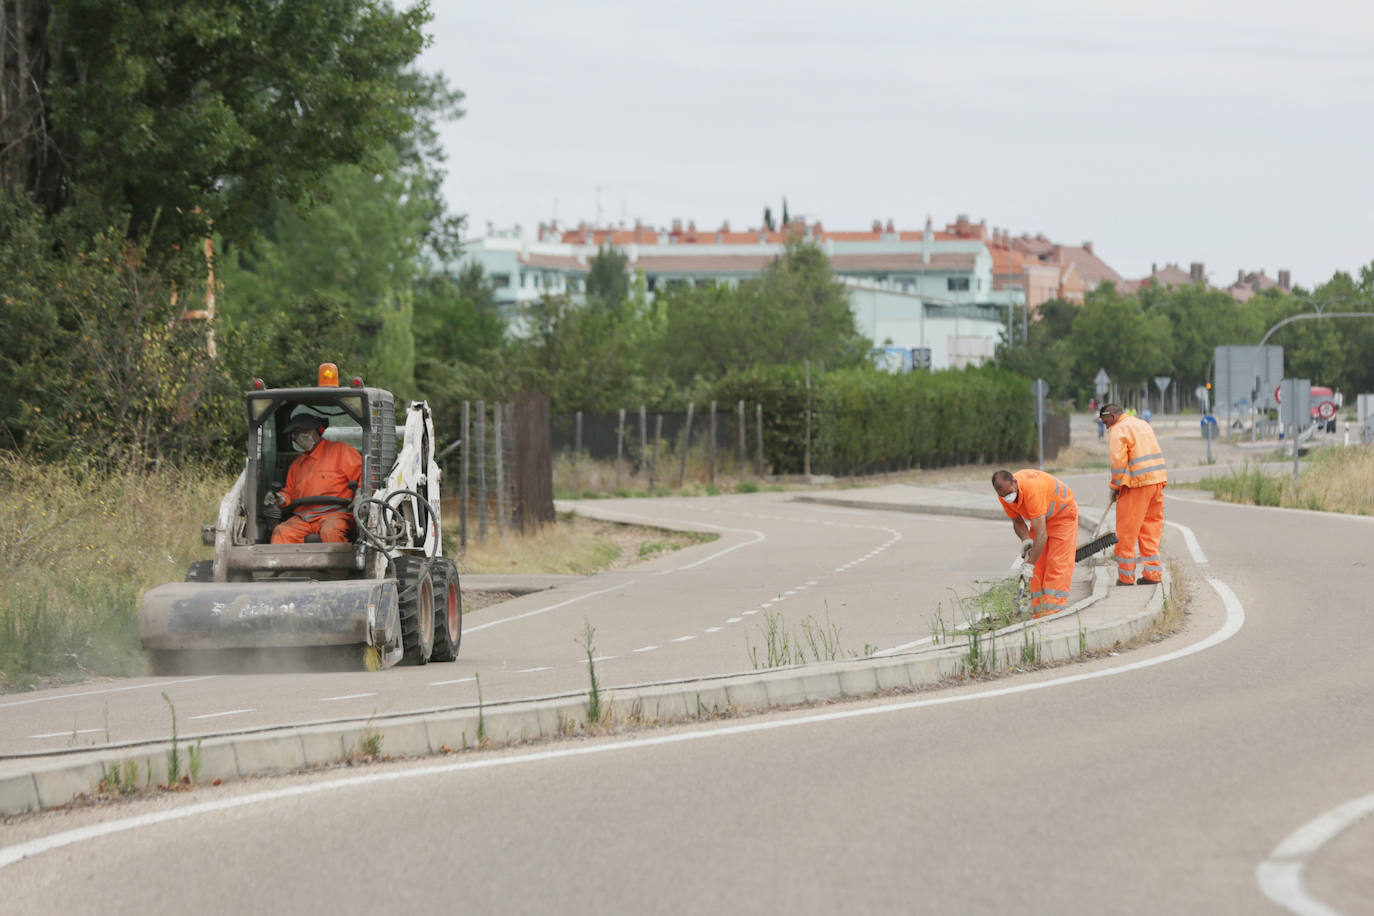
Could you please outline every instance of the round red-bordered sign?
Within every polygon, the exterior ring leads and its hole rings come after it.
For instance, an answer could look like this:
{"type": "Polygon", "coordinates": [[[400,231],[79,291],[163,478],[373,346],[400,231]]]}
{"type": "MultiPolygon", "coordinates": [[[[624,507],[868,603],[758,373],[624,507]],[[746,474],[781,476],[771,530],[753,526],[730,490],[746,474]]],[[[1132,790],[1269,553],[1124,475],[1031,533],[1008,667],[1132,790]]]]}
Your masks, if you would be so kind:
{"type": "Polygon", "coordinates": [[[1318,406],[1317,410],[1320,417],[1325,420],[1330,420],[1336,415],[1336,407],[1332,401],[1323,401],[1318,406]]]}

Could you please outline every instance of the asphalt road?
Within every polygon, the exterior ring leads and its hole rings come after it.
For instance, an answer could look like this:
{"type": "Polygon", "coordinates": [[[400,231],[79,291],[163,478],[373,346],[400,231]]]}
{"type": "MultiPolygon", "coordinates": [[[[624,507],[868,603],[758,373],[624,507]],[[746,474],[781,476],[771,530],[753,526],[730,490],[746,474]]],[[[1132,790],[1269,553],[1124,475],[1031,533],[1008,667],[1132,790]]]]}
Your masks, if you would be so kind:
{"type": "MultiPolygon", "coordinates": [[[[1185,632],[1148,648],[1030,675],[905,697],[599,739],[243,784],[124,805],[24,817],[0,827],[0,897],[13,912],[358,912],[364,910],[599,913],[612,912],[1159,913],[1374,912],[1374,817],[1374,729],[1374,627],[1369,614],[1374,520],[1217,504],[1184,492],[1167,500],[1167,517],[1195,533],[1200,552],[1169,528],[1164,545],[1192,592],[1185,632]]],[[[993,522],[946,529],[920,517],[883,519],[892,532],[841,529],[860,552],[813,546],[806,533],[818,526],[771,507],[757,514],[781,516],[777,529],[761,527],[805,566],[824,556],[830,573],[863,556],[864,579],[886,580],[843,627],[861,639],[900,639],[902,551],[936,550],[957,534],[1000,555],[1007,534],[993,522]]],[[[749,567],[743,546],[716,559],[768,578],[766,590],[729,604],[728,590],[705,600],[682,555],[665,563],[674,625],[660,631],[698,637],[681,643],[654,637],[703,668],[732,656],[729,645],[713,646],[703,626],[732,609],[738,614],[798,585],[789,560],[749,567]]],[[[603,649],[636,665],[635,639],[603,649]]],[[[548,636],[542,652],[567,651],[574,634],[548,636]]],[[[479,632],[514,640],[523,624],[513,622],[479,632]]],[[[1101,485],[1101,474],[1069,479],[1082,495],[1101,485]]],[[[629,613],[598,624],[598,634],[618,632],[629,613]]],[[[816,583],[786,601],[832,586],[813,575],[816,583]]],[[[524,619],[547,622],[560,608],[524,619]]]]}
{"type": "Polygon", "coordinates": [[[643,564],[483,609],[467,618],[458,662],[394,668],[384,673],[308,673],[123,679],[0,698],[0,745],[7,754],[39,753],[144,740],[166,740],[171,716],[163,692],[175,703],[179,733],[188,739],[264,727],[478,704],[478,684],[484,704],[586,691],[590,677],[582,641],[591,624],[598,680],[605,687],[751,671],[767,655],[766,632],[770,615],[795,633],[808,620],[821,629],[840,658],[863,652],[866,647],[888,648],[930,636],[937,612],[951,625],[962,617],[955,600],[980,590],[977,581],[1003,577],[1017,547],[1008,524],[962,517],[933,517],[788,502],[786,493],[761,493],[705,499],[596,501],[590,505],[600,516],[718,531],[720,538],[643,564]]]}

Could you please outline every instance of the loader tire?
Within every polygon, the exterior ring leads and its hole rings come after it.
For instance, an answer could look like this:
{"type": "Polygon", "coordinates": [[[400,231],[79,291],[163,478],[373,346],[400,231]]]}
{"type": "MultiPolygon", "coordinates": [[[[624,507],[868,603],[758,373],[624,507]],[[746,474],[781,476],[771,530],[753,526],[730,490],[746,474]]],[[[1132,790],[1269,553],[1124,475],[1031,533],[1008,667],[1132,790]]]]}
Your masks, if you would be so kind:
{"type": "Polygon", "coordinates": [[[405,664],[425,665],[432,654],[435,636],[435,589],[428,560],[416,557],[401,557],[392,562],[397,584],[400,620],[405,664]]]}
{"type": "Polygon", "coordinates": [[[188,568],[185,581],[190,582],[208,582],[213,581],[213,560],[203,560],[191,563],[188,568]]]}
{"type": "Polygon", "coordinates": [[[451,559],[439,558],[432,562],[432,574],[435,597],[435,631],[433,652],[430,660],[437,662],[456,662],[459,653],[462,625],[462,601],[457,567],[451,559]]]}

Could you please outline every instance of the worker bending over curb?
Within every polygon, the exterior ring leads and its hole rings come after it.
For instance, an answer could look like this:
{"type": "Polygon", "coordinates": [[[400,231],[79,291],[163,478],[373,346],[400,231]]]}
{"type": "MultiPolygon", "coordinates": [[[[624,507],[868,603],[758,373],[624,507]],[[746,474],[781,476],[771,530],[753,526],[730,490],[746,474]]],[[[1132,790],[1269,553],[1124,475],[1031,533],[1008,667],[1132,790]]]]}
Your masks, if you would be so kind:
{"type": "Polygon", "coordinates": [[[1159,551],[1164,518],[1163,499],[1167,476],[1166,463],[1153,428],[1146,420],[1124,414],[1120,405],[1106,404],[1101,408],[1100,417],[1108,430],[1111,500],[1117,507],[1115,556],[1118,574],[1117,585],[1153,585],[1162,582],[1163,567],[1159,551]]]}
{"type": "Polygon", "coordinates": [[[1015,533],[1022,539],[1022,557],[1029,570],[1029,589],[1032,617],[1036,618],[1057,613],[1067,605],[1075,562],[1078,526],[1078,510],[1075,498],[1068,485],[1054,476],[1034,469],[1015,471],[999,470],[992,477],[993,487],[1001,499],[1004,512],[1012,520],[1015,533]]]}

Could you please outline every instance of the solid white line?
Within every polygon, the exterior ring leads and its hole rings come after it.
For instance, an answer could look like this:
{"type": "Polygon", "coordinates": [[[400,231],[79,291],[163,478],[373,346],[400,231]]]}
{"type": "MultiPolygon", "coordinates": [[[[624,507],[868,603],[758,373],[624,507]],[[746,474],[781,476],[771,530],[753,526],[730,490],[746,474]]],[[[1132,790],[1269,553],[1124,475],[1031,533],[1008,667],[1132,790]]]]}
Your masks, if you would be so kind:
{"type": "Polygon", "coordinates": [[[1261,891],[1273,902],[1295,913],[1314,916],[1332,914],[1337,912],[1306,892],[1301,873],[1306,859],[1336,836],[1364,818],[1374,814],[1374,793],[1346,803],[1305,824],[1282,841],[1274,850],[1268,860],[1257,867],[1256,875],[1261,891]]]}
{"type": "Polygon", "coordinates": [[[492,621],[475,627],[466,627],[463,633],[468,634],[492,627],[544,613],[599,595],[627,587],[633,584],[638,580],[631,581],[574,597],[558,603],[510,617],[492,621]]]}
{"type": "Polygon", "coordinates": [[[476,677],[468,677],[450,680],[444,680],[437,682],[431,682],[429,686],[442,686],[475,681],[476,677]]]}
{"type": "Polygon", "coordinates": [[[192,720],[207,719],[246,713],[250,713],[256,710],[248,708],[246,709],[238,709],[208,714],[204,714],[193,716],[186,717],[192,720]]]}
{"type": "Polygon", "coordinates": [[[1199,565],[1207,565],[1208,562],[1196,537],[1191,528],[1169,520],[1166,524],[1177,529],[1183,533],[1186,545],[1194,562],[1199,565]]]}
{"type": "Polygon", "coordinates": [[[165,688],[169,686],[222,677],[224,675],[209,675],[203,676],[122,687],[87,691],[78,693],[65,694],[58,696],[46,696],[0,704],[0,709],[37,703],[57,701],[65,699],[84,697],[152,688],[165,688]]]}
{"type": "Polygon", "coordinates": [[[28,736],[31,739],[44,739],[58,737],[65,737],[82,734],[102,732],[105,729],[95,728],[96,729],[73,730],[62,732],[41,734],[28,736]]]}
{"type": "Polygon", "coordinates": [[[361,698],[371,697],[377,695],[374,693],[359,693],[361,694],[346,695],[323,698],[319,701],[323,702],[327,702],[347,700],[361,698]]]}
{"type": "Polygon", "coordinates": [[[1114,676],[1176,660],[1218,645],[1239,631],[1244,622],[1244,609],[1226,584],[1210,577],[1207,581],[1219,593],[1228,613],[1222,627],[1210,636],[1183,649],[1124,666],[963,695],[901,702],[730,726],[646,737],[632,737],[602,744],[559,748],[551,750],[364,775],[256,793],[111,821],[59,833],[0,849],[0,869],[28,857],[102,836],[259,803],[301,797],[344,788],[375,785],[419,777],[540,762],[603,753],[620,752],[818,724],[1027,693],[1078,682],[1114,676]]]}
{"type": "Polygon", "coordinates": [[[538,667],[534,667],[525,669],[520,669],[515,673],[533,673],[552,670],[552,666],[542,666],[538,667]]]}

